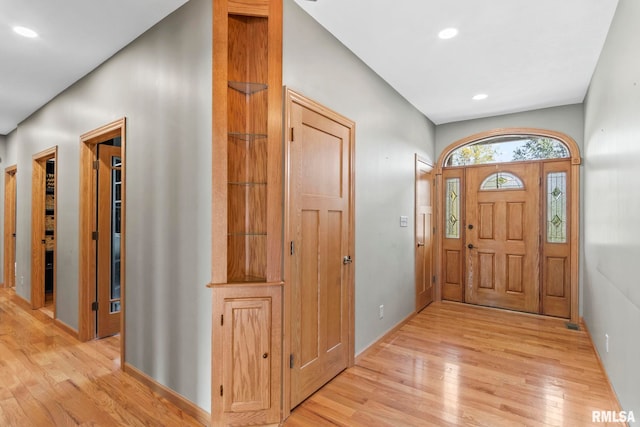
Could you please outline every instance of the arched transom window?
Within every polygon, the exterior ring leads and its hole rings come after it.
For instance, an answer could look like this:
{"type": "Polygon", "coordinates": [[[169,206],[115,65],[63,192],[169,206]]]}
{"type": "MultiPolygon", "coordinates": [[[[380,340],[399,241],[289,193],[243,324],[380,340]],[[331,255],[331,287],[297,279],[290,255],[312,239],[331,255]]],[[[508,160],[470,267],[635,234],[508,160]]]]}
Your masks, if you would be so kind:
{"type": "Polygon", "coordinates": [[[500,135],[479,140],[471,144],[460,147],[451,152],[445,162],[445,166],[456,166],[523,161],[566,158],[570,157],[569,149],[560,141],[552,137],[532,135],[500,135]]]}

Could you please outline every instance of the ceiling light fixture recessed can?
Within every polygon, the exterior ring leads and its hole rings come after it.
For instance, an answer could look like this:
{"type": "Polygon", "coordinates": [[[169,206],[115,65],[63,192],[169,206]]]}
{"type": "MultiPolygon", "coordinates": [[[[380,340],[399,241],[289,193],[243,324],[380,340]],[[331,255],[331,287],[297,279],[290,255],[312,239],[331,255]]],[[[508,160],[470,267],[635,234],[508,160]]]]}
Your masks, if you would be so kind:
{"type": "Polygon", "coordinates": [[[488,96],[487,94],[481,93],[473,96],[472,99],[477,101],[478,100],[483,100],[487,98],[488,96]]]}
{"type": "Polygon", "coordinates": [[[441,39],[450,39],[454,37],[458,34],[458,29],[451,27],[452,28],[447,28],[442,30],[438,33],[438,37],[441,39]]]}
{"type": "Polygon", "coordinates": [[[38,37],[38,33],[31,29],[26,27],[20,26],[14,26],[13,29],[14,32],[24,37],[30,38],[34,38],[38,37]]]}

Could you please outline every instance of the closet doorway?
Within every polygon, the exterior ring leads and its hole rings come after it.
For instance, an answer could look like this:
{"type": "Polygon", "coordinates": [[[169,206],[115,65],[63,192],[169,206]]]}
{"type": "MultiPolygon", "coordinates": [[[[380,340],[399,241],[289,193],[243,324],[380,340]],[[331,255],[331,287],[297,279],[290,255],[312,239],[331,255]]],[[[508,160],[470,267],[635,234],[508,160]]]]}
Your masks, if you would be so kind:
{"type": "Polygon", "coordinates": [[[56,213],[57,205],[56,201],[57,189],[56,181],[57,159],[57,146],[33,155],[32,167],[32,223],[31,232],[32,236],[31,283],[31,303],[33,309],[42,309],[46,314],[55,319],[56,301],[56,213]]]}
{"type": "Polygon", "coordinates": [[[124,234],[124,189],[125,119],[123,118],[81,136],[80,227],[80,273],[79,300],[79,338],[84,341],[121,333],[121,361],[124,354],[124,234]]]}

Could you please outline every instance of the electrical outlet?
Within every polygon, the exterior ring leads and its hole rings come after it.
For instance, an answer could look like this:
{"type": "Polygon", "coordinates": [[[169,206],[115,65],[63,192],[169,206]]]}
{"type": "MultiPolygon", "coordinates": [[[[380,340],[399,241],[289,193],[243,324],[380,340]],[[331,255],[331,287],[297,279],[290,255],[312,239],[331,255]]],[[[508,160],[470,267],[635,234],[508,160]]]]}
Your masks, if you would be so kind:
{"type": "Polygon", "coordinates": [[[605,350],[607,354],[609,351],[609,337],[607,333],[605,333],[605,350]]]}
{"type": "Polygon", "coordinates": [[[24,284],[24,276],[21,276],[20,279],[20,283],[22,287],[24,284]]]}
{"type": "Polygon", "coordinates": [[[384,305],[380,305],[379,308],[379,319],[383,319],[384,315],[384,305]]]}

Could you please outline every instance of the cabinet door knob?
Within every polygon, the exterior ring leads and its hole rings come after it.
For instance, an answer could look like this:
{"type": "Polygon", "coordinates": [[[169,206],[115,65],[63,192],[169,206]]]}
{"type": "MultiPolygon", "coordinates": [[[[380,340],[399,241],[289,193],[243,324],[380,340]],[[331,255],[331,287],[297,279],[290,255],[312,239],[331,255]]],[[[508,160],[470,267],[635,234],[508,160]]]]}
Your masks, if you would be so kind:
{"type": "Polygon", "coordinates": [[[265,353],[261,356],[265,359],[268,357],[268,353],[265,353]]]}

